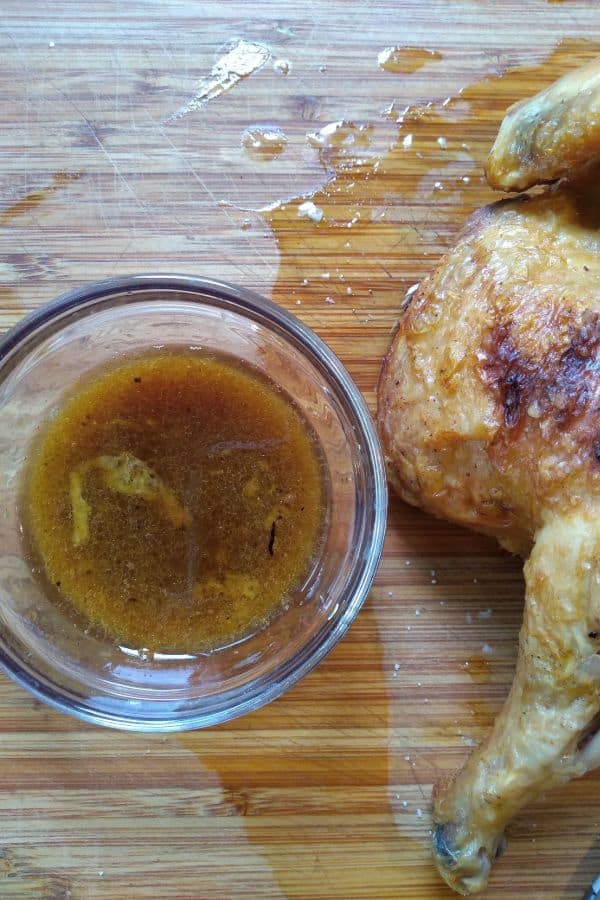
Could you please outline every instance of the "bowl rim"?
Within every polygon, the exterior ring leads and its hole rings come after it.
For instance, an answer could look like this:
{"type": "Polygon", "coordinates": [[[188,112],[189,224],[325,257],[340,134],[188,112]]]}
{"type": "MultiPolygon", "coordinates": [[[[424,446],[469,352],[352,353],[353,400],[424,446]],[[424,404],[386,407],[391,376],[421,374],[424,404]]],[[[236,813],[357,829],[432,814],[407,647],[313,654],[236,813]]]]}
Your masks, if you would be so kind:
{"type": "Polygon", "coordinates": [[[213,712],[186,711],[169,718],[145,718],[135,713],[110,712],[67,697],[67,692],[54,691],[28,671],[0,645],[0,669],[18,684],[49,705],[89,723],[136,732],[174,732],[212,726],[233,719],[270,703],[298,682],[322,661],[348,630],[366,599],[381,560],[386,529],[388,492],[384,460],[376,429],[363,396],[344,366],[328,345],[310,328],[282,307],[253,290],[216,279],[177,274],[158,273],[122,276],[85,284],[62,294],[26,315],[0,338],[0,385],[6,376],[6,363],[33,334],[53,324],[57,327],[64,316],[77,310],[93,312],[116,296],[126,294],[126,302],[138,302],[141,291],[188,292],[187,301],[205,304],[211,301],[217,308],[225,308],[266,325],[284,335],[307,355],[313,365],[333,381],[360,429],[357,438],[368,466],[373,491],[372,504],[372,527],[366,539],[367,552],[362,554],[361,565],[345,610],[322,640],[316,641],[320,631],[300,651],[302,658],[298,665],[289,665],[296,657],[287,660],[279,667],[289,670],[256,691],[256,680],[245,687],[236,702],[213,712]]]}

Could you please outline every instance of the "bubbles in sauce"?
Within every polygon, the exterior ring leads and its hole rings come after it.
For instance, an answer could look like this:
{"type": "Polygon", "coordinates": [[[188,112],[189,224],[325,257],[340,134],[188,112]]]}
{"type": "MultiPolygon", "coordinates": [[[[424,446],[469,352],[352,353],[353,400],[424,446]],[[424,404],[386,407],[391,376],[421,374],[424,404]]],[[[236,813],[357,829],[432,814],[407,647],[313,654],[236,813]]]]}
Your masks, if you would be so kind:
{"type": "Polygon", "coordinates": [[[277,157],[284,151],[288,141],[288,138],[282,130],[276,127],[255,125],[245,129],[242,135],[242,145],[246,153],[251,156],[258,159],[271,159],[277,157]]]}
{"type": "Polygon", "coordinates": [[[213,650],[261,630],[308,572],[324,529],[324,481],[320,453],[310,428],[295,405],[260,374],[229,359],[174,352],[138,358],[97,375],[66,402],[40,436],[23,489],[23,521],[34,564],[58,601],[76,611],[84,620],[125,645],[150,651],[191,652],[213,650]]]}

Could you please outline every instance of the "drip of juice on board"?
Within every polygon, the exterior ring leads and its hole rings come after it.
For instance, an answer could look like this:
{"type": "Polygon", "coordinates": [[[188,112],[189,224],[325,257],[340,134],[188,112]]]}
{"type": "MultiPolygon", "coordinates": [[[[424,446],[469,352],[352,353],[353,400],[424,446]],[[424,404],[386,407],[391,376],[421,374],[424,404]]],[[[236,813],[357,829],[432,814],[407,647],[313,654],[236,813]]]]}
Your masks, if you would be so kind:
{"type": "Polygon", "coordinates": [[[262,126],[257,125],[246,128],[242,135],[242,146],[247,154],[257,159],[270,160],[280,155],[285,149],[288,140],[286,135],[281,129],[271,126],[262,126]]]}
{"type": "Polygon", "coordinates": [[[392,46],[384,49],[378,55],[378,66],[385,71],[395,74],[408,74],[417,70],[432,61],[438,60],[442,60],[442,55],[439,51],[416,47],[398,47],[392,46]]]}
{"type": "Polygon", "coordinates": [[[328,180],[315,191],[271,206],[262,212],[276,239],[281,260],[272,298],[292,308],[309,326],[322,333],[342,359],[372,407],[381,359],[387,351],[405,291],[426,276],[456,239],[471,213],[503,197],[487,186],[483,166],[508,106],[541,90],[561,75],[598,56],[595,43],[568,37],[541,63],[518,66],[487,76],[452,96],[409,104],[403,99],[406,83],[435,65],[441,93],[443,64],[437,53],[421,48],[393,48],[390,58],[410,74],[382,73],[397,97],[369,123],[338,120],[309,130],[306,141],[317,153],[328,180]]]}
{"type": "Polygon", "coordinates": [[[173,351],[136,358],[97,374],[70,396],[39,436],[23,486],[23,525],[34,566],[56,600],[103,634],[130,647],[166,652],[205,652],[238,641],[264,628],[310,571],[324,535],[326,489],[322,456],[315,436],[295,403],[260,373],[229,358],[173,351]]]}

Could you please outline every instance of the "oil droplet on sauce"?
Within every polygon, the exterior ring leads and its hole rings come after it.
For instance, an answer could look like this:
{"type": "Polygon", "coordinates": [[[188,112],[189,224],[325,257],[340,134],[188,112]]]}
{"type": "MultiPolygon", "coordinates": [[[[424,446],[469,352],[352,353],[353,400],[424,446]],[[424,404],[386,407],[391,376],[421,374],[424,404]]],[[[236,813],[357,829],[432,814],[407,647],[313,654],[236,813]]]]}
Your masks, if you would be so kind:
{"type": "Polygon", "coordinates": [[[438,51],[415,47],[387,47],[378,54],[378,64],[381,69],[389,73],[408,74],[414,72],[430,62],[442,59],[442,54],[438,51]]]}
{"type": "Polygon", "coordinates": [[[62,606],[116,641],[145,651],[194,652],[216,649],[264,629],[305,575],[320,543],[324,525],[324,482],[320,451],[307,423],[294,403],[259,373],[229,359],[175,351],[137,358],[95,376],[66,402],[40,436],[23,488],[23,522],[35,570],[43,572],[47,588],[62,606]]]}
{"type": "Polygon", "coordinates": [[[281,129],[273,127],[256,125],[245,129],[242,135],[242,145],[246,153],[252,157],[266,160],[274,158],[280,155],[284,150],[288,141],[287,137],[281,129]]]}

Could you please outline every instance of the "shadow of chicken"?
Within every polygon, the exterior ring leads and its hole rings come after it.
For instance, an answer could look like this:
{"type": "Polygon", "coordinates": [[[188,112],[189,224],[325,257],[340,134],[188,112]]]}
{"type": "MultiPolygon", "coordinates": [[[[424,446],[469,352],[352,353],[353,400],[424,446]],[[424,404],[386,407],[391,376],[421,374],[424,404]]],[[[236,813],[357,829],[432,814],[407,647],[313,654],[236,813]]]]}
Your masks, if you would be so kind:
{"type": "Polygon", "coordinates": [[[455,246],[406,303],[402,319],[382,369],[378,398],[378,420],[391,482],[406,502],[494,537],[509,551],[525,556],[526,601],[514,684],[490,735],[454,777],[434,790],[433,856],[442,876],[459,894],[477,893],[485,888],[493,859],[502,851],[506,823],[541,791],[580,775],[600,764],[600,314],[600,164],[595,158],[600,150],[600,61],[566,76],[536,97],[509,110],[487,163],[491,185],[512,192],[560,177],[562,181],[539,194],[502,201],[475,214],[455,246]]]}

